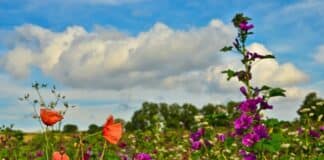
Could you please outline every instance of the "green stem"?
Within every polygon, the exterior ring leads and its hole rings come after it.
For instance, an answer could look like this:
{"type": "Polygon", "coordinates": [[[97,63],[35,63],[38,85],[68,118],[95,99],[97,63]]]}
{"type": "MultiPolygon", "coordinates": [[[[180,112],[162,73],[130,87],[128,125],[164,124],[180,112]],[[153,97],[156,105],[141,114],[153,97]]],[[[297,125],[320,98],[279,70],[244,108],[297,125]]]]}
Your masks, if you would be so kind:
{"type": "Polygon", "coordinates": [[[46,126],[44,134],[45,135],[46,147],[45,146],[46,159],[49,160],[48,146],[48,135],[47,137],[48,126],[46,126]]]}
{"type": "Polygon", "coordinates": [[[36,88],[36,91],[38,95],[40,100],[40,104],[44,106],[46,106],[45,102],[42,97],[40,93],[38,88],[36,88]]]}
{"type": "Polygon", "coordinates": [[[40,117],[39,117],[40,114],[37,112],[35,104],[33,104],[33,107],[35,115],[37,115],[38,117],[37,118],[40,124],[42,130],[43,132],[44,128],[41,121],[40,117]]]}
{"type": "Polygon", "coordinates": [[[103,150],[101,155],[100,160],[103,160],[105,151],[107,146],[107,142],[105,141],[103,150]]]}

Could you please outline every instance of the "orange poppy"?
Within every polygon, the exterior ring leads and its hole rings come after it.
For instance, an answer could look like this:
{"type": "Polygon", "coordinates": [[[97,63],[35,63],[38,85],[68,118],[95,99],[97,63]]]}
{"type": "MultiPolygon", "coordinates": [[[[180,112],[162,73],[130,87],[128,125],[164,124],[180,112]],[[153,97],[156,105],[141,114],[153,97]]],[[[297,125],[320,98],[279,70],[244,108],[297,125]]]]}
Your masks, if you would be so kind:
{"type": "Polygon", "coordinates": [[[109,142],[113,144],[117,144],[122,135],[122,124],[120,123],[114,123],[114,121],[113,116],[110,115],[105,124],[103,127],[103,137],[109,142]]]}
{"type": "Polygon", "coordinates": [[[41,108],[40,111],[40,117],[43,123],[48,126],[51,126],[60,121],[63,119],[63,116],[58,112],[54,110],[46,108],[41,108]]]}
{"type": "Polygon", "coordinates": [[[70,160],[69,156],[66,154],[65,153],[61,154],[61,153],[57,151],[55,152],[54,152],[52,156],[52,160],[70,160]]]}

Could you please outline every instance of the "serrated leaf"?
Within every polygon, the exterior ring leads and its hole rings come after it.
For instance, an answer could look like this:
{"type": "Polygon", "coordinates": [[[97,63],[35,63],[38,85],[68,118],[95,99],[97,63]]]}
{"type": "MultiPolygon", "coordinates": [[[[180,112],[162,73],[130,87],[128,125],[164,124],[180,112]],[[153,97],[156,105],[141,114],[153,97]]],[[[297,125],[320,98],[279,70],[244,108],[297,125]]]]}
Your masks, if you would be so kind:
{"type": "Polygon", "coordinates": [[[271,59],[269,58],[273,59],[276,57],[272,55],[266,55],[261,58],[263,59],[271,59]]]}
{"type": "Polygon", "coordinates": [[[227,80],[229,80],[234,77],[236,76],[236,72],[230,69],[220,72],[226,74],[227,74],[227,80]]]}
{"type": "Polygon", "coordinates": [[[280,88],[273,88],[269,90],[269,97],[283,96],[283,97],[287,96],[285,94],[285,90],[280,88]]]}
{"type": "Polygon", "coordinates": [[[265,85],[263,86],[262,86],[260,90],[262,91],[271,89],[272,88],[266,85],[265,85]]]}
{"type": "Polygon", "coordinates": [[[230,51],[231,51],[233,47],[231,46],[226,46],[224,47],[219,51],[225,52],[230,51]]]}

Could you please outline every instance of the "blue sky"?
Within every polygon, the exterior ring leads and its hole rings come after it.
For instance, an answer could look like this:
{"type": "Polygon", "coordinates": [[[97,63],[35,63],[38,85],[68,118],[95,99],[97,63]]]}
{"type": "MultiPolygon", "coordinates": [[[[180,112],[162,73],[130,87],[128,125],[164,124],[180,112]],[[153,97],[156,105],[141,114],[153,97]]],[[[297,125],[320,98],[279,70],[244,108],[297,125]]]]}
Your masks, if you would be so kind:
{"type": "MultiPolygon", "coordinates": [[[[142,101],[190,102],[199,105],[209,103],[221,103],[231,99],[240,99],[234,88],[224,85],[221,75],[217,71],[226,67],[231,58],[217,55],[220,46],[230,43],[235,33],[230,23],[234,13],[242,12],[251,17],[255,25],[254,34],[249,41],[250,47],[258,51],[269,52],[277,57],[276,61],[270,63],[276,66],[269,71],[265,70],[259,70],[260,78],[256,80],[256,85],[262,82],[281,86],[288,89],[290,94],[286,100],[279,100],[272,102],[281,106],[286,106],[284,111],[277,109],[268,115],[283,119],[292,119],[296,116],[295,111],[305,94],[313,90],[323,97],[324,89],[324,41],[320,38],[324,33],[323,9],[324,3],[319,0],[291,1],[256,1],[250,0],[246,1],[208,0],[204,1],[184,0],[96,0],[92,1],[82,0],[50,0],[46,1],[28,0],[0,0],[0,66],[0,77],[4,87],[0,89],[1,97],[0,108],[3,108],[0,123],[14,122],[19,129],[34,130],[37,124],[31,118],[26,121],[22,121],[30,110],[26,105],[16,102],[15,96],[23,95],[25,91],[30,91],[30,84],[35,80],[57,85],[62,91],[70,95],[72,101],[78,105],[80,109],[66,119],[66,123],[72,122],[80,125],[85,129],[89,122],[98,123],[104,120],[107,114],[113,114],[127,120],[142,101]],[[99,115],[89,113],[89,111],[98,112],[105,110],[106,106],[108,111],[99,115]],[[130,107],[120,107],[126,104],[130,107]],[[269,81],[269,74],[273,79],[269,81]],[[27,123],[31,127],[24,127],[27,123]]],[[[261,68],[268,68],[265,63],[261,68]]]]}

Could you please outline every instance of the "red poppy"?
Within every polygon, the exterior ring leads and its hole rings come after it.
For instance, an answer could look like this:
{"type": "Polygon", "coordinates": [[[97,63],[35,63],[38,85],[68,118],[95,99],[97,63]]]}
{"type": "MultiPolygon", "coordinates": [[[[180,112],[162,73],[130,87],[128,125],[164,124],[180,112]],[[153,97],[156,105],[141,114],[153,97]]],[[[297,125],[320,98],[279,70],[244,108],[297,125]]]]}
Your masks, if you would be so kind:
{"type": "Polygon", "coordinates": [[[52,156],[52,160],[70,160],[69,156],[67,154],[63,153],[63,155],[61,152],[55,151],[57,152],[54,152],[52,156]]]}
{"type": "Polygon", "coordinates": [[[122,135],[122,124],[120,123],[114,123],[114,121],[113,116],[110,115],[106,122],[106,123],[103,127],[103,137],[109,142],[113,144],[117,144],[122,135]]]}
{"type": "Polygon", "coordinates": [[[41,108],[40,111],[40,117],[43,123],[48,126],[51,126],[60,121],[63,119],[63,116],[58,112],[54,110],[45,108],[41,108]]]}

